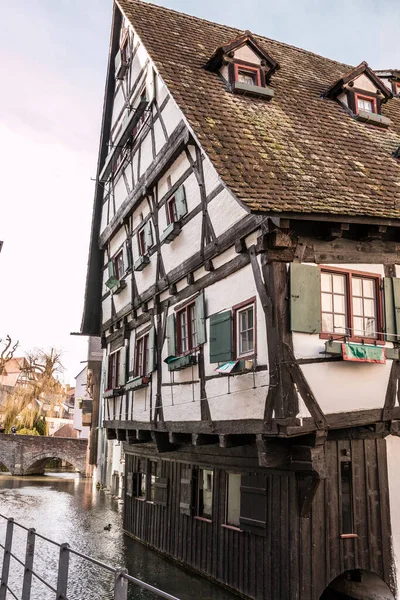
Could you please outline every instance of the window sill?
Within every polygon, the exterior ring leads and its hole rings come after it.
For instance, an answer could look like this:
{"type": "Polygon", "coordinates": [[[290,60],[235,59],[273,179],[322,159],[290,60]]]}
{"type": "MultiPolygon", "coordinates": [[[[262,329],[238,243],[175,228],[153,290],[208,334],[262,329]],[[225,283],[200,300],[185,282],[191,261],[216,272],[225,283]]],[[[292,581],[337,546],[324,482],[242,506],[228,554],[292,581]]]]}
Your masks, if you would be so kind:
{"type": "Polygon", "coordinates": [[[146,502],[146,499],[141,497],[135,497],[135,500],[141,502],[146,502]]]}
{"type": "Polygon", "coordinates": [[[197,364],[197,356],[192,353],[193,351],[189,353],[175,357],[168,362],[167,361],[168,366],[168,370],[171,371],[181,370],[187,367],[193,366],[193,365],[197,364]]]}
{"type": "Polygon", "coordinates": [[[357,539],[359,537],[358,534],[352,533],[350,534],[341,534],[340,537],[342,539],[357,539]]]}
{"type": "Polygon", "coordinates": [[[150,378],[147,376],[137,376],[130,381],[129,380],[125,386],[126,391],[134,389],[139,389],[145,387],[149,385],[150,378]]]}
{"type": "Polygon", "coordinates": [[[134,266],[134,271],[141,271],[150,263],[150,259],[147,253],[146,255],[142,255],[135,261],[134,266]]]}
{"type": "Polygon", "coordinates": [[[212,521],[213,520],[209,519],[199,516],[195,516],[194,519],[200,521],[208,523],[210,523],[211,525],[212,521]]]}
{"type": "Polygon", "coordinates": [[[320,339],[336,341],[340,342],[344,342],[344,337],[346,337],[346,341],[350,343],[355,343],[377,345],[385,345],[385,340],[383,340],[381,336],[377,338],[370,338],[352,337],[327,333],[319,334],[320,339]]]}
{"type": "Polygon", "coordinates": [[[174,222],[170,223],[160,236],[160,243],[164,243],[162,242],[168,243],[172,242],[179,234],[181,231],[181,224],[178,220],[174,222]]]}
{"type": "Polygon", "coordinates": [[[235,526],[233,526],[226,524],[221,524],[221,527],[225,529],[236,531],[242,533],[243,533],[243,530],[235,526]]]}

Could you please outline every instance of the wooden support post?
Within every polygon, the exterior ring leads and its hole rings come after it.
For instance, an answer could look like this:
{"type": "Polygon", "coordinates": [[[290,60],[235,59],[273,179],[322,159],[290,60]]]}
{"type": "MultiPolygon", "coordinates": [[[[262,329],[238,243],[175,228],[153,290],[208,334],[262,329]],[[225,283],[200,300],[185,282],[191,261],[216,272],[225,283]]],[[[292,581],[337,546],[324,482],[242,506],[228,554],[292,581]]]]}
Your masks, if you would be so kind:
{"type": "Polygon", "coordinates": [[[24,574],[21,600],[30,600],[31,595],[32,577],[33,564],[34,560],[35,536],[35,529],[32,528],[28,530],[27,537],[24,574]]]}
{"type": "Polygon", "coordinates": [[[4,551],[2,571],[1,579],[0,594],[0,600],[6,600],[9,572],[10,563],[12,548],[13,531],[14,525],[14,519],[10,517],[7,521],[6,535],[4,547],[4,551]]]}
{"type": "Polygon", "coordinates": [[[171,443],[169,439],[169,434],[166,432],[162,432],[152,431],[151,436],[156,445],[158,452],[160,453],[173,451],[175,448],[174,444],[171,443]]]}
{"type": "Polygon", "coordinates": [[[56,600],[66,600],[67,598],[68,577],[69,567],[69,545],[66,543],[60,545],[59,558],[58,574],[57,583],[57,591],[56,600]]]}
{"type": "Polygon", "coordinates": [[[124,576],[128,572],[125,570],[117,570],[115,574],[114,598],[114,600],[127,600],[128,596],[128,580],[124,576]]]}
{"type": "Polygon", "coordinates": [[[194,446],[213,445],[218,444],[219,442],[219,436],[215,434],[192,434],[192,443],[194,446]]]}

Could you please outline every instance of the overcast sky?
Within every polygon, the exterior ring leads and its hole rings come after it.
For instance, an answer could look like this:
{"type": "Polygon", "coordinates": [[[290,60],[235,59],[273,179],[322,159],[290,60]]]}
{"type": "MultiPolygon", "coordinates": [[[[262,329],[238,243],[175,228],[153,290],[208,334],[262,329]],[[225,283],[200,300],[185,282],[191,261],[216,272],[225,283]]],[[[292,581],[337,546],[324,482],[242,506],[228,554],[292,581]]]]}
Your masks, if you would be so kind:
{"type": "MultiPolygon", "coordinates": [[[[111,17],[112,0],[0,0],[2,15],[0,27],[0,71],[2,75],[2,92],[0,96],[0,238],[4,243],[0,259],[0,338],[8,333],[21,341],[21,352],[35,346],[64,348],[68,383],[81,369],[80,361],[86,360],[86,340],[68,335],[80,329],[94,187],[92,179],[95,175],[111,17]]],[[[159,0],[158,4],[277,39],[353,65],[365,60],[374,68],[400,68],[400,8],[397,0],[248,0],[159,0]]]]}

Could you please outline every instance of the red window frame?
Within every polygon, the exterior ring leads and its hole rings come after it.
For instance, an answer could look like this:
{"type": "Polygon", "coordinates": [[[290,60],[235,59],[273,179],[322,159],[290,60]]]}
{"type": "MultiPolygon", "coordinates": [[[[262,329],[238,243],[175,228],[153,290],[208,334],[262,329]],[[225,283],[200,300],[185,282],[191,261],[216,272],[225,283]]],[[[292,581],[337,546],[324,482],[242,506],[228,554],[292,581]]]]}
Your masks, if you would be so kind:
{"type": "Polygon", "coordinates": [[[255,67],[244,64],[236,63],[234,65],[234,73],[235,81],[238,82],[239,76],[239,70],[242,71],[252,72],[255,73],[256,77],[256,81],[255,85],[260,86],[261,86],[261,76],[260,67],[255,67]]]}
{"type": "Polygon", "coordinates": [[[166,203],[167,215],[167,220],[168,224],[170,224],[178,221],[177,215],[176,208],[175,196],[171,196],[166,203]]]}
{"type": "Polygon", "coordinates": [[[235,359],[249,359],[255,357],[257,352],[257,322],[256,301],[256,297],[254,297],[236,305],[232,307],[233,315],[233,336],[235,351],[235,359]],[[253,306],[253,333],[254,339],[253,350],[246,353],[239,354],[239,333],[240,333],[238,325],[238,314],[245,309],[250,307],[253,306]]]}
{"type": "Polygon", "coordinates": [[[399,95],[400,93],[400,82],[395,82],[394,85],[395,95],[399,95]]]}
{"type": "Polygon", "coordinates": [[[109,355],[108,360],[108,373],[107,390],[115,389],[115,388],[119,387],[119,382],[120,360],[120,350],[119,350],[109,355]]]}
{"type": "MultiPolygon", "coordinates": [[[[351,335],[338,334],[327,332],[321,332],[320,339],[328,339],[347,340],[351,342],[362,343],[368,343],[381,345],[385,345],[383,329],[384,325],[383,312],[382,276],[378,274],[353,270],[345,270],[334,267],[320,267],[321,273],[323,272],[344,275],[346,279],[345,301],[346,315],[346,319],[345,328],[351,331],[351,335]],[[352,277],[359,278],[370,279],[374,280],[375,286],[376,329],[377,332],[376,337],[365,337],[353,335],[354,325],[352,282],[352,277]]],[[[321,307],[321,323],[322,321],[322,305],[321,307]]]]}
{"type": "Polygon", "coordinates": [[[197,349],[197,343],[195,327],[196,319],[196,306],[195,302],[191,302],[176,312],[176,321],[177,343],[177,355],[185,355],[190,353],[197,349]],[[184,321],[186,326],[186,334],[184,338],[182,336],[182,331],[184,321]],[[183,350],[183,339],[187,340],[187,347],[183,350]]]}
{"type": "Polygon", "coordinates": [[[123,252],[121,249],[116,255],[113,260],[114,264],[114,271],[116,279],[121,280],[123,276],[125,273],[125,267],[123,257],[123,252]]]}
{"type": "Polygon", "coordinates": [[[143,377],[147,375],[146,370],[147,361],[148,343],[148,333],[136,340],[135,349],[135,354],[134,373],[135,377],[143,377]]]}
{"type": "Polygon", "coordinates": [[[377,103],[376,98],[367,94],[361,94],[356,92],[354,93],[356,114],[359,114],[358,101],[358,99],[366,100],[371,102],[373,108],[372,113],[378,114],[377,113],[377,103]]]}

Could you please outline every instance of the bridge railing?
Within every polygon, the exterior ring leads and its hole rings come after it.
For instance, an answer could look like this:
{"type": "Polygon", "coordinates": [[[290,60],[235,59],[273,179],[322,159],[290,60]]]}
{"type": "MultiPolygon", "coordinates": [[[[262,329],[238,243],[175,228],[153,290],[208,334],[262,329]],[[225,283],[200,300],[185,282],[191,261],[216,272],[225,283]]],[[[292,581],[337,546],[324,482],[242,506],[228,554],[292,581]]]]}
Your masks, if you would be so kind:
{"type": "Polygon", "coordinates": [[[110,573],[113,578],[112,592],[114,600],[127,600],[129,583],[148,591],[160,598],[164,598],[168,600],[179,600],[179,599],[139,579],[132,576],[124,569],[114,567],[71,548],[68,543],[60,544],[36,532],[35,528],[28,528],[10,518],[0,514],[0,519],[6,520],[6,529],[4,543],[0,543],[0,547],[4,551],[1,571],[0,600],[8,600],[10,596],[16,600],[30,600],[34,578],[51,591],[54,600],[72,600],[68,595],[68,584],[70,572],[70,557],[74,556],[99,568],[110,573]],[[37,537],[57,547],[58,551],[57,579],[56,586],[50,583],[34,569],[35,547],[37,537]],[[10,588],[10,574],[11,560],[15,561],[23,568],[22,583],[22,595],[18,596],[15,589],[10,588]],[[25,557],[18,557],[13,551],[14,532],[16,527],[26,532],[25,557]]]}

